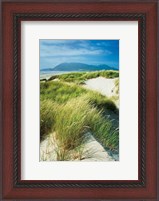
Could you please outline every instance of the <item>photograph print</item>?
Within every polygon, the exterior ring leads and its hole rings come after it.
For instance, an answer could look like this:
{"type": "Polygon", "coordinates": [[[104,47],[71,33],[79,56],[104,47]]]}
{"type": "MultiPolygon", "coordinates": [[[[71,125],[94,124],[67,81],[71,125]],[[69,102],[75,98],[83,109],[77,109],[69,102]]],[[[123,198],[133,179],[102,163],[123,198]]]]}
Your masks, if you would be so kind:
{"type": "Polygon", "coordinates": [[[53,161],[51,162],[61,161],[100,162],[119,161],[119,40],[67,40],[39,39],[40,65],[40,161],[53,161]]]}

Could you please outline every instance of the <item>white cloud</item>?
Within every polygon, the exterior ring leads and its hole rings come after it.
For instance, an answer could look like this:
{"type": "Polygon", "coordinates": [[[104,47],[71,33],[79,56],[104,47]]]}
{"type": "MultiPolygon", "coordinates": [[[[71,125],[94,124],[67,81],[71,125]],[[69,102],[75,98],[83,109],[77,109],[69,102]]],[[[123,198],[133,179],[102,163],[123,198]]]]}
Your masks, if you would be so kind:
{"type": "Polygon", "coordinates": [[[90,49],[82,48],[76,48],[64,46],[55,45],[53,46],[41,46],[40,52],[40,56],[42,57],[57,56],[75,56],[80,55],[78,56],[83,55],[97,55],[104,54],[108,55],[112,53],[111,52],[107,50],[97,49],[93,47],[88,48],[90,49]]]}

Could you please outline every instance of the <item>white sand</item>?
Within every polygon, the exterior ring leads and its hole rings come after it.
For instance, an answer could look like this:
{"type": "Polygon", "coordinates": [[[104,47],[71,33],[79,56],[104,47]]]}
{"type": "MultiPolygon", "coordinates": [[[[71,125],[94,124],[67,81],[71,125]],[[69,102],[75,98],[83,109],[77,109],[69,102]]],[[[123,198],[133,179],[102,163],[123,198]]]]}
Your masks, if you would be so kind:
{"type": "Polygon", "coordinates": [[[103,147],[91,134],[92,133],[87,133],[87,140],[84,146],[83,153],[81,161],[87,161],[85,162],[92,161],[115,161],[115,160],[103,147]]]}
{"type": "MultiPolygon", "coordinates": [[[[99,142],[97,142],[93,136],[92,137],[91,133],[87,133],[86,136],[86,141],[82,148],[81,146],[80,154],[79,154],[77,150],[73,150],[67,153],[69,161],[87,161],[85,162],[92,161],[112,161],[119,160],[119,158],[114,158],[113,155],[106,151],[99,142]]],[[[40,143],[40,161],[56,161],[57,159],[57,152],[59,152],[60,151],[56,142],[54,135],[54,133],[52,133],[44,140],[40,143]]]]}
{"type": "Polygon", "coordinates": [[[93,78],[86,81],[85,82],[85,87],[89,89],[91,89],[97,91],[106,96],[109,97],[117,95],[115,91],[116,91],[115,88],[115,81],[119,78],[107,79],[109,78],[100,77],[96,77],[98,78],[93,78]]]}

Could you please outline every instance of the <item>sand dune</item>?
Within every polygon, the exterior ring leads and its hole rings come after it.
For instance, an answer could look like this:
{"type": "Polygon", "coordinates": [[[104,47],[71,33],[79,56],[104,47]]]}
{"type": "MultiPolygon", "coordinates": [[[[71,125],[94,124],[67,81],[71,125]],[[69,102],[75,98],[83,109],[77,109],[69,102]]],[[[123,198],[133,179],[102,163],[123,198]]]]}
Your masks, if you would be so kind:
{"type": "MultiPolygon", "coordinates": [[[[112,152],[104,149],[100,143],[90,134],[92,133],[87,133],[88,135],[87,139],[84,145],[79,159],[77,151],[73,150],[68,153],[69,159],[69,161],[84,161],[88,162],[89,161],[112,161],[119,160],[119,153],[115,154],[112,152]]],[[[116,82],[117,78],[110,79],[102,77],[96,77],[98,78],[94,78],[87,80],[83,86],[84,87],[88,89],[97,91],[103,95],[107,96],[108,97],[118,97],[117,91],[116,82]]],[[[54,133],[48,136],[45,140],[40,143],[40,160],[43,161],[57,161],[57,153],[59,150],[57,143],[55,139],[54,133]]],[[[118,108],[119,102],[118,98],[116,99],[118,100],[114,101],[118,108]]]]}
{"type": "Polygon", "coordinates": [[[88,89],[90,89],[96,91],[97,91],[103,95],[109,97],[109,98],[112,97],[117,97],[116,101],[115,99],[114,101],[117,107],[119,108],[119,100],[118,98],[119,94],[117,94],[116,89],[117,89],[115,84],[117,79],[118,79],[120,78],[107,79],[109,78],[100,77],[96,77],[98,78],[93,78],[86,81],[85,80],[85,84],[84,87],[88,89]]]}
{"type": "Polygon", "coordinates": [[[86,81],[85,82],[85,87],[89,89],[95,90],[108,97],[110,97],[116,95],[115,88],[115,81],[119,78],[110,79],[102,77],[98,77],[96,78],[90,79],[86,81]]]}
{"type": "MultiPolygon", "coordinates": [[[[112,155],[111,151],[106,151],[99,142],[97,142],[95,138],[90,134],[92,133],[87,133],[86,135],[86,139],[87,139],[81,150],[80,157],[80,159],[78,155],[80,154],[76,151],[78,150],[72,150],[67,153],[69,161],[87,161],[85,162],[92,161],[112,161],[119,160],[119,159],[118,155],[115,159],[114,155],[112,155]]],[[[55,133],[52,133],[44,140],[40,143],[40,161],[57,161],[57,153],[59,150],[57,143],[54,136],[55,133]]]]}

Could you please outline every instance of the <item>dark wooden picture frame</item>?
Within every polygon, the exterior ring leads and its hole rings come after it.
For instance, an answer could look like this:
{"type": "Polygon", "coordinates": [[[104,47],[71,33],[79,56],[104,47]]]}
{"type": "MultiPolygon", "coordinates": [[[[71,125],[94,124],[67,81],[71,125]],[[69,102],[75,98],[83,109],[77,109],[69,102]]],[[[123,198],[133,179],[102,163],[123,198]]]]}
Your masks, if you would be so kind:
{"type": "Polygon", "coordinates": [[[56,199],[60,198],[67,199],[114,199],[155,200],[159,199],[157,193],[157,177],[158,173],[157,158],[157,91],[157,17],[158,1],[131,1],[124,2],[120,1],[103,2],[99,1],[91,2],[79,2],[71,1],[66,3],[54,1],[46,3],[47,2],[2,2],[2,51],[3,55],[2,62],[2,154],[2,199],[56,199]],[[139,136],[138,140],[139,154],[139,179],[135,181],[110,180],[80,181],[38,181],[21,180],[21,100],[21,31],[20,23],[25,20],[32,21],[42,20],[40,21],[52,20],[61,21],[59,20],[71,21],[75,20],[82,21],[86,20],[107,21],[130,21],[134,20],[139,22],[139,59],[138,66],[139,76],[138,80],[139,84],[139,98],[138,102],[139,106],[139,126],[138,130],[139,136]]]}

